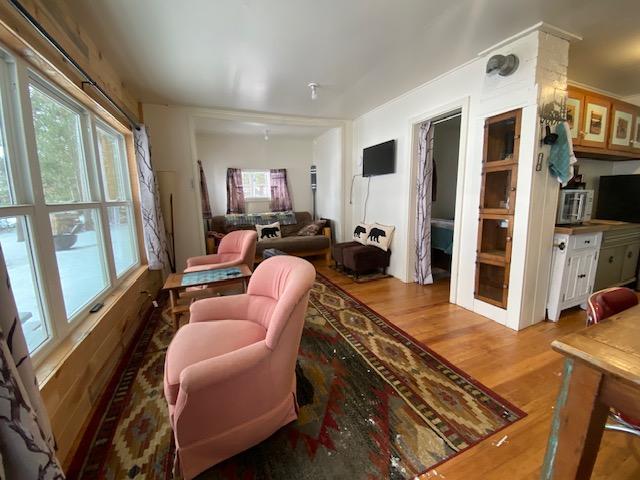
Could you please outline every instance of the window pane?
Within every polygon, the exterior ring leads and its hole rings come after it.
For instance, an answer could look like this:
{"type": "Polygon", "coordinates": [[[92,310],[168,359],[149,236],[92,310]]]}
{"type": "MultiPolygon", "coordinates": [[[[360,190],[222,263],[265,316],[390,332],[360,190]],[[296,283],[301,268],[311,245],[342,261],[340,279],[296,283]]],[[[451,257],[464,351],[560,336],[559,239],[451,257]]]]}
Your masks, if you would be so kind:
{"type": "Polygon", "coordinates": [[[0,106],[0,205],[8,205],[13,203],[12,198],[12,190],[10,186],[10,181],[9,174],[10,172],[8,164],[8,156],[6,148],[6,138],[3,112],[2,112],[0,106]]]}
{"type": "Polygon", "coordinates": [[[111,236],[112,247],[117,277],[125,272],[137,262],[137,256],[135,236],[133,227],[135,223],[132,221],[130,208],[125,206],[108,207],[109,225],[111,236]]]}
{"type": "Polygon", "coordinates": [[[34,261],[30,239],[30,234],[24,217],[6,217],[0,219],[0,239],[19,315],[29,352],[33,352],[38,347],[43,344],[49,335],[39,295],[40,290],[34,268],[34,261]]]}
{"type": "Polygon", "coordinates": [[[105,195],[107,201],[121,201],[126,200],[126,196],[125,181],[127,178],[120,152],[120,138],[113,134],[98,128],[97,133],[99,155],[101,162],[103,180],[105,195]]]}
{"type": "Polygon", "coordinates": [[[65,305],[68,319],[72,316],[101,292],[108,285],[101,245],[99,241],[99,223],[96,209],[85,209],[51,213],[50,218],[59,272],[65,305]]]}
{"type": "Polygon", "coordinates": [[[67,203],[89,200],[86,172],[82,144],[80,114],[72,110],[43,92],[34,86],[30,84],[30,94],[32,106],[37,149],[45,198],[48,204],[67,203]]]}

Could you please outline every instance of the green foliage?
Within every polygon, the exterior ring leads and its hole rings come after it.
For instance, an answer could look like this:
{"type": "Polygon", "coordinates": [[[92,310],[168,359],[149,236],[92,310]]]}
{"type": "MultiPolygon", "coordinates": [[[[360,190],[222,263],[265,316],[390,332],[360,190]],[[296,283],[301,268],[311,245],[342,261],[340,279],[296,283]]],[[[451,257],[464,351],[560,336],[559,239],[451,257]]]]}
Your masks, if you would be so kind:
{"type": "Polygon", "coordinates": [[[82,148],[80,142],[80,121],[79,114],[62,105],[32,86],[30,90],[37,148],[43,186],[47,203],[58,203],[80,201],[84,200],[82,186],[84,182],[81,175],[84,170],[82,159],[82,148]]]}

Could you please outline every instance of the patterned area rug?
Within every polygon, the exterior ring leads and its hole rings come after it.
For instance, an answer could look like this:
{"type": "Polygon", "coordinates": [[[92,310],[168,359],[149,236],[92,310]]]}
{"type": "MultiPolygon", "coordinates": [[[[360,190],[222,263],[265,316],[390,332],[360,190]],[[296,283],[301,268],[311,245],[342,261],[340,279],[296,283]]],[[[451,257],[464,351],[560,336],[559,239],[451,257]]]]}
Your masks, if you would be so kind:
{"type": "MultiPolygon", "coordinates": [[[[298,361],[298,396],[301,405],[299,419],[280,430],[264,442],[208,470],[198,479],[375,479],[380,478],[409,479],[428,470],[526,415],[393,326],[380,316],[319,275],[311,295],[298,361]]],[[[116,480],[130,478],[171,479],[173,448],[162,387],[164,353],[172,335],[171,327],[163,322],[157,310],[146,327],[127,365],[87,452],[80,475],[84,479],[106,478],[116,480]]]]}

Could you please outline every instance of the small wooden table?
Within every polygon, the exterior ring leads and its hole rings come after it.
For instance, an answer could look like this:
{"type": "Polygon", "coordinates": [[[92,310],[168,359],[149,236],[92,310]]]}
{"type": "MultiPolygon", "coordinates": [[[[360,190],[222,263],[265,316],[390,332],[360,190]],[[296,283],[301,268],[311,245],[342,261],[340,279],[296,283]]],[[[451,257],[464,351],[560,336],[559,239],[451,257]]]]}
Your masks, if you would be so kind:
{"type": "Polygon", "coordinates": [[[610,406],[632,417],[640,418],[640,306],[636,306],[590,327],[553,342],[552,348],[566,356],[562,383],[556,405],[542,472],[542,479],[585,479],[590,477],[596,458],[610,406]]]}
{"type": "Polygon", "coordinates": [[[165,311],[172,321],[174,330],[178,330],[180,316],[189,311],[189,305],[178,305],[177,302],[179,292],[190,287],[210,287],[214,286],[218,287],[239,282],[241,283],[245,292],[247,287],[247,282],[252,273],[246,264],[227,268],[206,270],[196,272],[180,273],[173,273],[168,276],[162,290],[169,290],[170,304],[169,308],[165,311]]]}

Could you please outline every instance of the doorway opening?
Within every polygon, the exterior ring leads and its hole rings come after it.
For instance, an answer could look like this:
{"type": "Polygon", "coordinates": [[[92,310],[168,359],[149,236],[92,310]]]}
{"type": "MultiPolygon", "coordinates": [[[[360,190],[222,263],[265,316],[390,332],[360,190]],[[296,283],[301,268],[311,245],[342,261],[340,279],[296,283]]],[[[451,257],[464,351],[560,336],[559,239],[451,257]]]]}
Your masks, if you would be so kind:
{"type": "Polygon", "coordinates": [[[452,273],[458,269],[453,265],[456,216],[456,205],[458,190],[461,126],[461,110],[455,110],[439,116],[414,124],[414,156],[415,186],[414,230],[412,268],[414,268],[416,283],[423,285],[436,285],[449,291],[452,281],[452,273]]]}

